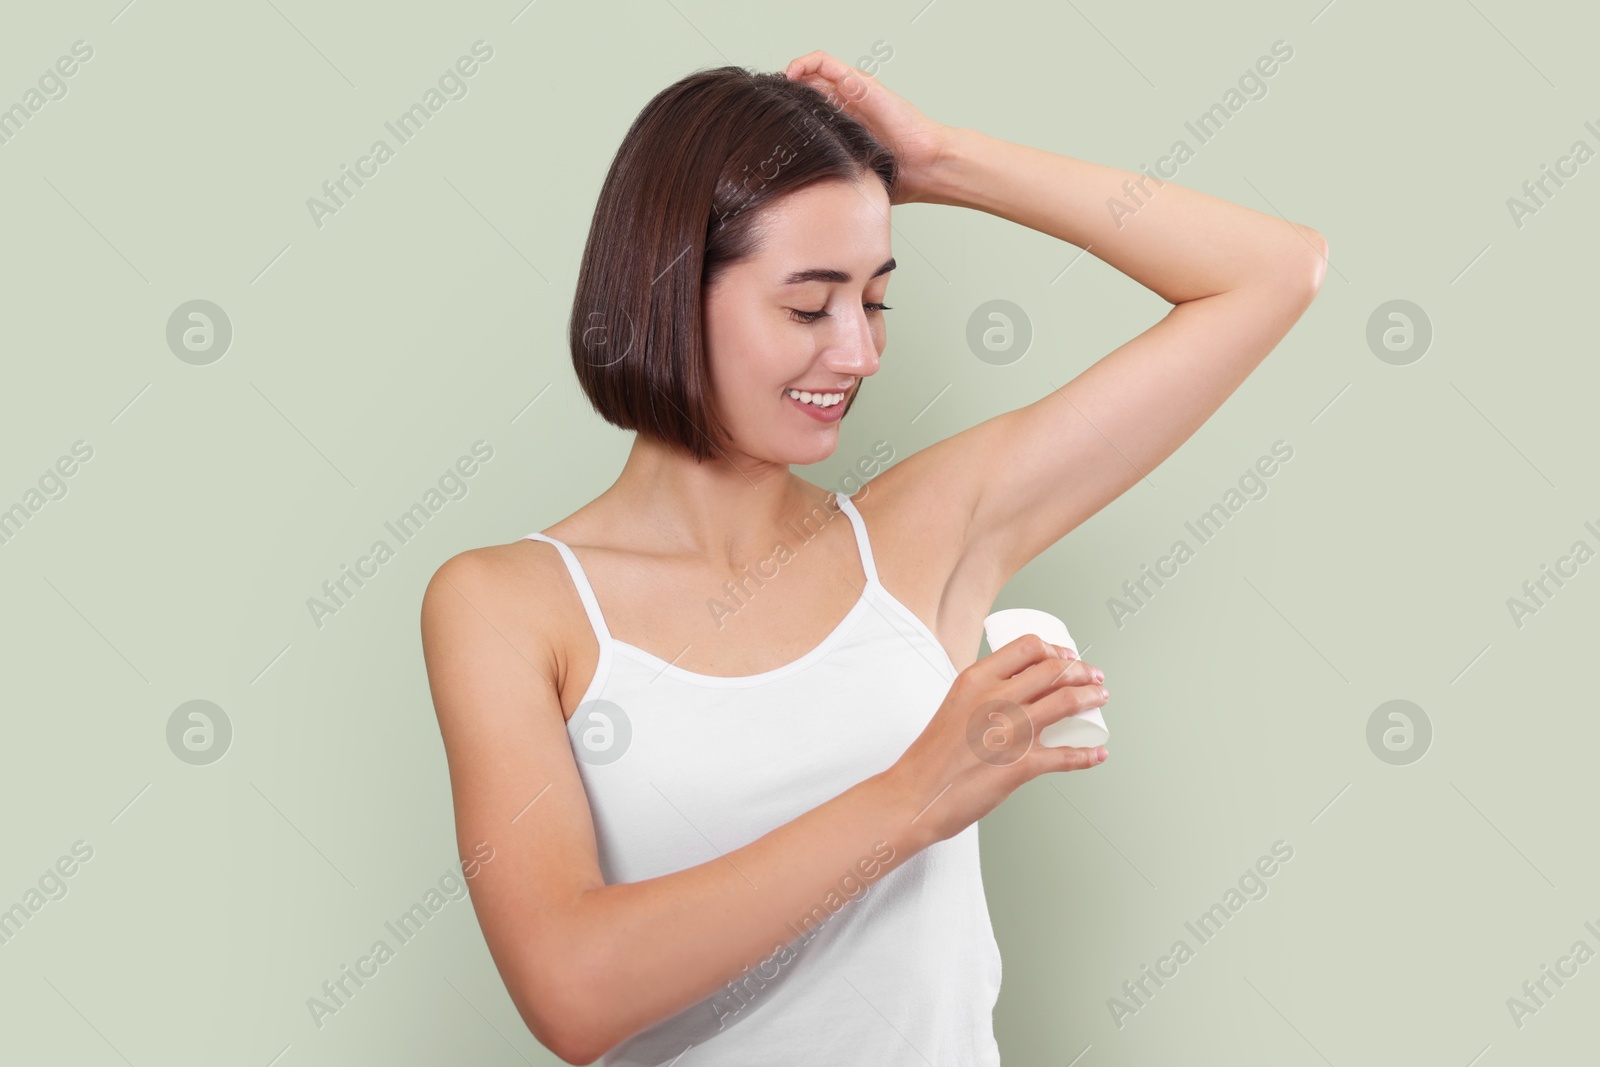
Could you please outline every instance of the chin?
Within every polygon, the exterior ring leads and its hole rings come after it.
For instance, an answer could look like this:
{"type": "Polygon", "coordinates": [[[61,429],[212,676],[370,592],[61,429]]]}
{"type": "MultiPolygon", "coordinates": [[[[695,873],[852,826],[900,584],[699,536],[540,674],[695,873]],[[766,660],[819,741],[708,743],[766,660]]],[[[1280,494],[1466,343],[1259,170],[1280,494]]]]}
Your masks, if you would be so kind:
{"type": "Polygon", "coordinates": [[[772,452],[778,462],[793,466],[811,465],[828,459],[837,449],[838,441],[836,434],[827,440],[816,440],[803,444],[793,442],[774,448],[772,452]]]}

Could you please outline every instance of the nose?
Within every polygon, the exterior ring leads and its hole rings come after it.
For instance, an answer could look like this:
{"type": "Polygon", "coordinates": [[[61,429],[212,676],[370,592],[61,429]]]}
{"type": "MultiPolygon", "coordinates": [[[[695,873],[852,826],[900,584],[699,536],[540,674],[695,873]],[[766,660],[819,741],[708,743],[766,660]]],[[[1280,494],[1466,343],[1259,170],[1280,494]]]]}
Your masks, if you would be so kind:
{"type": "Polygon", "coordinates": [[[839,335],[832,339],[826,354],[825,365],[832,371],[845,375],[864,377],[874,374],[879,369],[880,355],[874,325],[866,310],[862,308],[855,316],[834,317],[839,326],[839,335]]]}

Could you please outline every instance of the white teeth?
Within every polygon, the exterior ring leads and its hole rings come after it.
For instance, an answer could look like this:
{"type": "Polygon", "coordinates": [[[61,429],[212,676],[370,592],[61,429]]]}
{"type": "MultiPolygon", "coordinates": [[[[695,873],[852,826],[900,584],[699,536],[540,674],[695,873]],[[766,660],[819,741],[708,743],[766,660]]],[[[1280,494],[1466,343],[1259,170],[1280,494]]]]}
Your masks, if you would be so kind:
{"type": "Polygon", "coordinates": [[[846,394],[842,393],[817,393],[790,389],[785,391],[787,395],[803,402],[810,403],[823,408],[831,407],[841,402],[846,394]]]}

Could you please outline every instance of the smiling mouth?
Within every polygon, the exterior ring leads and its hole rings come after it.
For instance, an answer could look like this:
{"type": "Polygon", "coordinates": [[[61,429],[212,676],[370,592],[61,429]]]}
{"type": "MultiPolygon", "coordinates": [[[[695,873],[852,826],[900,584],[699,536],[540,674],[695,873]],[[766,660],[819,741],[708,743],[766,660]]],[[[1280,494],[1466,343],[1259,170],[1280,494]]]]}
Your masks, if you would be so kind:
{"type": "Polygon", "coordinates": [[[817,408],[826,409],[836,406],[848,398],[848,391],[822,392],[813,392],[791,389],[785,389],[783,395],[802,403],[808,403],[817,408]]]}

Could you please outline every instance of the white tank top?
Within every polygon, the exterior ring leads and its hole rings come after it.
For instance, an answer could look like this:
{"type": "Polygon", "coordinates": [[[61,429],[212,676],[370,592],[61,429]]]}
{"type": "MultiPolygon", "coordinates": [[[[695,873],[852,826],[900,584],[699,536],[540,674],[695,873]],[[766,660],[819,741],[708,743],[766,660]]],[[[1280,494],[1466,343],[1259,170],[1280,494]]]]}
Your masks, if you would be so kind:
{"type": "MultiPolygon", "coordinates": [[[[855,606],[819,645],[789,664],[754,675],[723,677],[687,671],[610,635],[584,571],[569,546],[540,532],[526,536],[555,545],[570,571],[600,646],[595,675],[567,727],[595,824],[601,871],[607,884],[634,882],[689,868],[734,851],[890,766],[921,733],[959,673],[940,642],[878,579],[864,521],[850,498],[835,494],[853,529],[867,583],[855,606]]],[[[982,884],[977,824],[918,852],[886,875],[876,865],[892,853],[864,842],[860,860],[839,874],[811,913],[793,917],[788,937],[712,996],[620,1043],[602,1058],[603,1067],[733,1067],[870,1063],[878,1067],[999,1067],[991,1014],[1001,985],[1001,961],[982,884]]]]}

